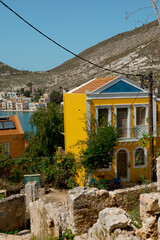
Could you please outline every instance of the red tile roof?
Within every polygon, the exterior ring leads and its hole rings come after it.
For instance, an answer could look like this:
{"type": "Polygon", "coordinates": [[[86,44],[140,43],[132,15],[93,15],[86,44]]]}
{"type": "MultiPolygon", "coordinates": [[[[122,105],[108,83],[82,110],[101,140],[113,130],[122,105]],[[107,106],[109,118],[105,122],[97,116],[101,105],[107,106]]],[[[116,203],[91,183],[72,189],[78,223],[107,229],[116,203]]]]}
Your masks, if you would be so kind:
{"type": "Polygon", "coordinates": [[[70,92],[75,93],[83,94],[87,92],[86,91],[87,89],[90,93],[91,92],[101,87],[107,83],[111,81],[116,78],[117,78],[117,76],[115,77],[110,77],[100,78],[96,78],[86,83],[72,91],[70,92]]]}

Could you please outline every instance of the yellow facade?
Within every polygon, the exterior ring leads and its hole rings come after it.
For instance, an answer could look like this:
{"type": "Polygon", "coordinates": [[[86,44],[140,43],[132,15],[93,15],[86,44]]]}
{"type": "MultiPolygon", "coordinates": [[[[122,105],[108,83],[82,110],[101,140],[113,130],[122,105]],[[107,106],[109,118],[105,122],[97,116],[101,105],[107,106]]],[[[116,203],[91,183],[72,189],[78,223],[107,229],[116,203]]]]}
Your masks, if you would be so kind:
{"type": "MultiPolygon", "coordinates": [[[[83,94],[77,93],[72,92],[70,93],[64,93],[64,117],[65,139],[65,150],[66,152],[70,151],[74,153],[78,156],[80,152],[81,148],[80,142],[87,139],[87,131],[88,117],[90,122],[92,118],[96,118],[96,108],[103,106],[109,106],[111,113],[111,125],[116,127],[116,107],[124,107],[128,106],[130,116],[129,117],[129,123],[130,133],[129,137],[120,139],[118,145],[115,149],[115,152],[111,167],[110,169],[100,170],[96,171],[96,177],[107,179],[113,179],[118,177],[117,173],[118,163],[118,152],[122,150],[126,151],[127,165],[127,178],[123,181],[127,183],[130,182],[135,183],[139,182],[142,176],[149,177],[149,171],[150,167],[149,158],[149,143],[147,143],[145,147],[145,151],[146,163],[144,167],[143,166],[139,167],[135,165],[135,152],[139,145],[139,140],[134,131],[135,127],[136,106],[147,106],[146,109],[148,109],[148,104],[149,102],[147,94],[142,96],[142,94],[136,95],[136,93],[134,97],[125,97],[123,94],[122,97],[115,97],[109,98],[106,93],[106,98],[101,99],[99,94],[97,98],[93,96],[89,98],[89,114],[87,107],[87,93],[81,93],[83,94]]],[[[160,127],[160,104],[156,101],[155,105],[156,107],[156,116],[153,123],[160,127]]],[[[155,146],[155,152],[160,148],[160,140],[159,136],[155,134],[154,142],[155,146]]],[[[79,175],[78,183],[83,187],[84,177],[84,170],[79,175]]],[[[148,122],[146,126],[147,128],[148,122]]]]}

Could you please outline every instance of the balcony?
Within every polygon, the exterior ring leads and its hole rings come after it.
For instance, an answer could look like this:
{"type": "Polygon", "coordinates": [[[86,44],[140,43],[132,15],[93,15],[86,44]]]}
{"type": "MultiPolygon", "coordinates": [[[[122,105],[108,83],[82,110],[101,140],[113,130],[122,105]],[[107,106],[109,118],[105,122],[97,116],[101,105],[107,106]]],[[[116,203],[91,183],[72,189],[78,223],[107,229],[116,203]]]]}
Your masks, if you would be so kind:
{"type": "Polygon", "coordinates": [[[140,126],[136,126],[134,129],[134,137],[137,138],[141,138],[145,132],[145,134],[148,134],[148,125],[142,125],[140,126]]]}
{"type": "Polygon", "coordinates": [[[137,126],[133,128],[117,128],[119,138],[122,139],[132,139],[130,138],[138,139],[142,137],[144,133],[147,134],[148,134],[148,125],[141,125],[137,126]]]}

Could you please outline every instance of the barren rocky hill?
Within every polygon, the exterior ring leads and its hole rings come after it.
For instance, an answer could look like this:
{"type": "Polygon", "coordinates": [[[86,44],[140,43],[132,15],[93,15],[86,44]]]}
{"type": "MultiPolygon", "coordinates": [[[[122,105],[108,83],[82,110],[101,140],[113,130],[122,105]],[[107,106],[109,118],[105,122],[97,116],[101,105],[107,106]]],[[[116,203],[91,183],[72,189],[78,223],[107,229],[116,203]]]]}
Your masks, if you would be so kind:
{"type": "MultiPolygon", "coordinates": [[[[131,31],[119,34],[96,45],[86,50],[79,54],[82,57],[88,60],[104,67],[126,73],[142,73],[147,72],[151,69],[156,70],[160,68],[160,28],[158,25],[157,21],[153,22],[131,31]]],[[[37,72],[19,71],[8,66],[0,62],[0,84],[1,88],[8,88],[12,89],[26,85],[26,83],[32,81],[33,85],[43,86],[53,88],[57,88],[60,86],[67,89],[70,89],[79,85],[95,77],[102,77],[106,76],[115,75],[114,73],[111,73],[98,68],[75,57],[74,57],[61,65],[51,70],[44,72],[37,72]]],[[[138,82],[138,79],[134,78],[132,79],[138,82]]]]}

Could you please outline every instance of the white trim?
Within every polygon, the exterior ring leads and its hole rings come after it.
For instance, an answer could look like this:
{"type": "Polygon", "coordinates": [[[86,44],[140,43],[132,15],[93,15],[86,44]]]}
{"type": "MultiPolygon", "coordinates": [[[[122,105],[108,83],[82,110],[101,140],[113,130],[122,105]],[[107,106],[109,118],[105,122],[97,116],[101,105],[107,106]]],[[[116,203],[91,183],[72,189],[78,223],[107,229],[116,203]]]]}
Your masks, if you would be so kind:
{"type": "Polygon", "coordinates": [[[124,104],[118,105],[120,104],[116,104],[114,105],[115,109],[115,127],[117,127],[117,109],[120,108],[125,108],[129,109],[127,111],[127,138],[131,138],[131,104],[124,104]]]}
{"type": "Polygon", "coordinates": [[[126,151],[127,155],[128,160],[127,158],[128,165],[127,170],[127,177],[128,178],[124,179],[123,178],[119,180],[126,182],[124,181],[130,181],[130,166],[129,168],[130,164],[130,151],[129,153],[128,149],[124,148],[121,148],[117,149],[117,150],[115,154],[115,178],[119,177],[117,175],[117,158],[118,152],[122,150],[126,151]]]}
{"type": "Polygon", "coordinates": [[[108,109],[108,123],[112,124],[111,123],[111,106],[113,105],[95,105],[96,109],[96,120],[98,124],[98,109],[108,109]]]}
{"type": "Polygon", "coordinates": [[[118,141],[119,142],[123,143],[124,142],[139,142],[139,139],[137,138],[119,138],[118,141]]]}
{"type": "Polygon", "coordinates": [[[156,98],[154,95],[153,100],[153,136],[156,137],[157,137],[157,105],[156,98]]]}
{"type": "Polygon", "coordinates": [[[147,167],[147,149],[146,148],[142,148],[139,146],[138,146],[134,149],[133,154],[133,168],[143,168],[147,167]],[[143,165],[137,165],[136,167],[135,162],[135,154],[137,149],[143,149],[144,151],[144,160],[145,164],[143,165]]]}
{"type": "Polygon", "coordinates": [[[72,93],[82,87],[95,80],[97,78],[93,78],[95,79],[92,79],[88,81],[77,87],[73,89],[66,93],[72,93]]]}
{"type": "Polygon", "coordinates": [[[88,138],[88,134],[91,130],[91,122],[90,109],[90,100],[86,100],[86,112],[87,110],[86,115],[86,123],[87,127],[86,125],[87,129],[87,136],[88,138]]]}
{"type": "Polygon", "coordinates": [[[114,104],[115,107],[120,108],[127,108],[131,107],[131,104],[114,104]]]}
{"type": "Polygon", "coordinates": [[[91,99],[89,100],[96,99],[114,99],[121,98],[125,99],[132,98],[148,98],[149,96],[148,92],[138,92],[138,94],[134,92],[129,93],[125,93],[121,92],[119,93],[99,93],[101,94],[94,93],[85,94],[87,95],[87,99],[91,99]]]}

